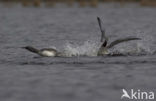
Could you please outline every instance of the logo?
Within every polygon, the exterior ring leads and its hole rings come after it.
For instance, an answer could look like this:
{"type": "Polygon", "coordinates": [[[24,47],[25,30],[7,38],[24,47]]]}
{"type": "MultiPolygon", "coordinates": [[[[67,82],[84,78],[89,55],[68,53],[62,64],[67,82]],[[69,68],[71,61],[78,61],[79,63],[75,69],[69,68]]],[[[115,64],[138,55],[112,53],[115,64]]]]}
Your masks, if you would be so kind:
{"type": "Polygon", "coordinates": [[[123,93],[121,97],[121,99],[131,99],[144,100],[153,100],[155,95],[154,92],[151,91],[149,92],[139,90],[141,89],[137,90],[131,89],[130,92],[128,92],[124,89],[122,89],[122,93],[123,93]]]}

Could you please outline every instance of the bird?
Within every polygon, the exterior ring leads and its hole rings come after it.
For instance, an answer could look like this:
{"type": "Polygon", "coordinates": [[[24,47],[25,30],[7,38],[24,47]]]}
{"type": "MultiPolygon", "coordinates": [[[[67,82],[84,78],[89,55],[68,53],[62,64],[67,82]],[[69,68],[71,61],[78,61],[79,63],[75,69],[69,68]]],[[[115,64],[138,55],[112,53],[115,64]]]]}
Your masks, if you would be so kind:
{"type": "Polygon", "coordinates": [[[31,46],[27,46],[25,47],[21,47],[31,52],[39,55],[45,57],[53,57],[60,56],[60,54],[57,50],[52,48],[48,48],[38,49],[31,46]]]}
{"type": "Polygon", "coordinates": [[[141,38],[133,37],[131,37],[121,38],[114,41],[109,44],[108,43],[109,39],[108,41],[108,37],[106,37],[105,32],[105,30],[102,24],[102,22],[100,18],[98,16],[97,18],[101,33],[101,40],[102,44],[99,49],[98,52],[97,56],[98,55],[99,56],[104,55],[108,55],[109,53],[108,49],[109,49],[115,46],[120,43],[126,42],[134,40],[141,40],[141,38]]]}
{"type": "Polygon", "coordinates": [[[122,89],[123,93],[121,97],[122,100],[124,97],[131,99],[130,98],[130,97],[128,93],[125,89],[122,89]]]}

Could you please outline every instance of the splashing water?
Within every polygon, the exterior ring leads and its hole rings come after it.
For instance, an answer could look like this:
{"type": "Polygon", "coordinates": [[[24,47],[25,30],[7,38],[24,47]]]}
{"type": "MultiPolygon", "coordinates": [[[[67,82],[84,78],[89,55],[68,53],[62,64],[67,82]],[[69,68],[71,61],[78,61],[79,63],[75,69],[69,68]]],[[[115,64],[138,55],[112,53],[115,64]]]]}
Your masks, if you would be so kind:
{"type": "Polygon", "coordinates": [[[135,43],[133,43],[129,42],[131,43],[126,43],[121,46],[114,48],[113,49],[112,51],[111,49],[111,53],[118,53],[128,55],[147,55],[152,54],[150,48],[144,46],[144,44],[139,42],[135,43]]]}
{"type": "Polygon", "coordinates": [[[144,54],[149,55],[154,54],[154,49],[155,51],[154,47],[154,43],[153,45],[154,41],[153,37],[149,34],[141,31],[142,30],[137,30],[136,32],[138,37],[141,37],[142,40],[137,42],[137,46],[136,47],[138,48],[138,52],[141,53],[146,53],[144,54]]]}
{"type": "MultiPolygon", "coordinates": [[[[153,47],[152,43],[153,39],[153,37],[149,36],[150,35],[144,33],[140,31],[137,31],[135,32],[138,38],[141,38],[141,40],[137,40],[123,43],[116,46],[108,50],[110,54],[116,54],[120,53],[118,54],[131,55],[149,55],[154,54],[154,49],[152,49],[153,47]]],[[[62,53],[63,53],[62,55],[66,57],[79,56],[97,56],[98,50],[101,44],[101,43],[93,41],[87,40],[89,41],[85,41],[82,45],[75,44],[68,42],[66,44],[62,53]]]]}
{"type": "Polygon", "coordinates": [[[97,56],[98,49],[99,47],[98,48],[98,43],[89,41],[86,41],[86,43],[85,41],[83,45],[77,45],[67,42],[69,43],[65,43],[67,44],[65,45],[63,54],[68,57],[75,56],[97,56]]]}

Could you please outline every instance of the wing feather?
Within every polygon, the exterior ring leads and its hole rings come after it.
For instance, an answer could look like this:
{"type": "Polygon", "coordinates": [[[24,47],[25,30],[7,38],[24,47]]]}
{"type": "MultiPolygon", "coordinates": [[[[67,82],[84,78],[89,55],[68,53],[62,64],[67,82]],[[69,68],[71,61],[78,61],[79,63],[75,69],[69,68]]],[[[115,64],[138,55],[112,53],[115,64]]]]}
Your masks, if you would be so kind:
{"type": "Polygon", "coordinates": [[[103,42],[105,38],[106,41],[108,41],[108,39],[105,35],[105,30],[103,26],[102,27],[102,22],[100,18],[98,16],[97,18],[100,29],[101,33],[101,42],[103,42]]]}
{"type": "Polygon", "coordinates": [[[134,40],[141,40],[141,38],[137,38],[129,37],[128,38],[118,39],[112,42],[107,48],[111,48],[116,45],[120,43],[121,43],[134,40]]]}

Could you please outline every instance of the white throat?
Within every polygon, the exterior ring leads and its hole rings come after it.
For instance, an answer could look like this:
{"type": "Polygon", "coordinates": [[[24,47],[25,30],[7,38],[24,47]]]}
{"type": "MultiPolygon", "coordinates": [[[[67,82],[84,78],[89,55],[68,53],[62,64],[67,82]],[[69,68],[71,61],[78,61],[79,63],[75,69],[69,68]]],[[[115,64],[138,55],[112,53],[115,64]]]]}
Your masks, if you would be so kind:
{"type": "Polygon", "coordinates": [[[53,57],[51,56],[56,56],[56,52],[52,51],[49,51],[45,50],[41,52],[41,55],[51,57],[49,56],[53,57]]]}

